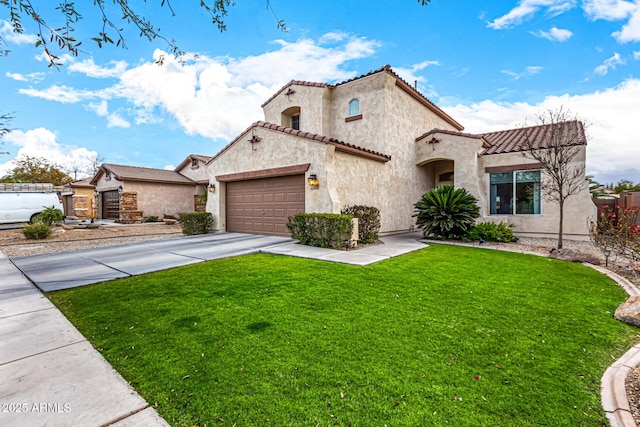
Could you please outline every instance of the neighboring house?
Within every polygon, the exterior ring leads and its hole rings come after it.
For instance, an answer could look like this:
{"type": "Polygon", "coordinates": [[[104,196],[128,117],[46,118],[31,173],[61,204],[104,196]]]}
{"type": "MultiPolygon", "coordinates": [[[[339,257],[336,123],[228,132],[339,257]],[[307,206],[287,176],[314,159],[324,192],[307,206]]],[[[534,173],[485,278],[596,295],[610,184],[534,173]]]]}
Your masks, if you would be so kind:
{"type": "MultiPolygon", "coordinates": [[[[476,135],[461,133],[464,127],[386,67],[338,84],[291,81],[262,105],[266,120],[256,122],[215,155],[208,164],[210,184],[216,191],[209,196],[207,210],[214,215],[216,228],[222,230],[287,235],[286,217],[298,212],[316,212],[337,213],[347,205],[366,205],[378,207],[381,213],[381,234],[404,232],[415,229],[414,205],[424,193],[444,183],[465,188],[479,200],[482,221],[506,221],[514,225],[514,233],[523,236],[553,236],[558,230],[558,205],[546,202],[540,194],[540,182],[545,179],[539,165],[523,156],[522,129],[476,135]]],[[[586,184],[584,194],[570,198],[565,206],[565,237],[588,239],[587,220],[596,216],[586,184]]],[[[578,162],[584,165],[586,139],[578,162]]],[[[532,128],[532,135],[541,135],[545,130],[532,128]]]]}
{"type": "Polygon", "coordinates": [[[65,212],[65,216],[74,217],[83,220],[97,217],[96,216],[96,201],[94,196],[95,186],[91,184],[92,178],[85,178],[66,185],[61,193],[63,197],[65,212]]]}
{"type": "Polygon", "coordinates": [[[103,164],[91,181],[95,188],[97,196],[97,213],[99,218],[112,219],[124,222],[141,222],[145,217],[154,216],[161,218],[165,215],[176,216],[180,213],[193,211],[197,209],[201,199],[205,197],[206,189],[206,162],[212,158],[206,156],[190,155],[174,170],[169,170],[110,164],[103,164]]]}

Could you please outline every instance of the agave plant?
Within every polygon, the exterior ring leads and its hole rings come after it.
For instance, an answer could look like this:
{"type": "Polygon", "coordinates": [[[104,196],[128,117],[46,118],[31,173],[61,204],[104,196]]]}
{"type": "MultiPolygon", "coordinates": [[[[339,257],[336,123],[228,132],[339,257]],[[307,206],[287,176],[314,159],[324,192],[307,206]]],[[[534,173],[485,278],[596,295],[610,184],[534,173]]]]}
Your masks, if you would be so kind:
{"type": "Polygon", "coordinates": [[[432,236],[436,238],[460,238],[474,225],[475,219],[480,216],[476,198],[463,188],[455,189],[453,185],[444,185],[432,190],[424,194],[415,205],[413,217],[417,217],[416,223],[418,227],[422,228],[425,237],[432,236]]]}

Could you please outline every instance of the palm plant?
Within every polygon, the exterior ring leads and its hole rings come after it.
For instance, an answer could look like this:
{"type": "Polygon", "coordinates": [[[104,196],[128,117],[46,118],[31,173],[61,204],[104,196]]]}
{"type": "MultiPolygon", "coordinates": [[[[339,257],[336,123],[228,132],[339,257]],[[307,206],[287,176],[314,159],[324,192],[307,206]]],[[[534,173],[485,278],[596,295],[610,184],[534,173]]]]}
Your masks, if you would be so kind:
{"type": "Polygon", "coordinates": [[[463,188],[455,189],[453,185],[444,185],[425,193],[415,205],[414,214],[417,226],[423,229],[425,237],[432,236],[436,238],[460,238],[474,225],[475,221],[480,215],[477,199],[463,188]]]}

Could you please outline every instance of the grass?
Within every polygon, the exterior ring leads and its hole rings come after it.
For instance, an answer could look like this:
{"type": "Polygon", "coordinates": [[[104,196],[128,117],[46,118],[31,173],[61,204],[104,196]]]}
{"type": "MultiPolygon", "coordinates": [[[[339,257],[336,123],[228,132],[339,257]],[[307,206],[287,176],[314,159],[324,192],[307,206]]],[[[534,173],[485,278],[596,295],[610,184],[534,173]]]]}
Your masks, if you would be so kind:
{"type": "Polygon", "coordinates": [[[226,259],[49,294],[51,298],[102,354],[172,426],[332,426],[600,426],[607,423],[600,404],[599,387],[604,370],[633,344],[637,329],[614,320],[613,312],[627,297],[613,281],[581,265],[527,255],[459,247],[434,245],[424,250],[367,267],[361,267],[263,254],[226,259]]]}

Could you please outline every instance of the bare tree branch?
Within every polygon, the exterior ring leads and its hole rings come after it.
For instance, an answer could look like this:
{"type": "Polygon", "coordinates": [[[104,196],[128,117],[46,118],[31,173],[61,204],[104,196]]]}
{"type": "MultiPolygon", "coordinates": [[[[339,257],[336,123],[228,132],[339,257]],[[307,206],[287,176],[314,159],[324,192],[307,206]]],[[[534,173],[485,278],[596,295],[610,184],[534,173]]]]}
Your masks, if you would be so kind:
{"type": "Polygon", "coordinates": [[[536,116],[539,126],[529,127],[523,126],[525,133],[525,149],[523,155],[540,163],[545,176],[541,184],[542,194],[547,200],[558,204],[560,211],[559,219],[558,248],[562,248],[563,232],[564,207],[566,200],[572,196],[580,193],[587,185],[584,162],[580,162],[580,156],[587,142],[584,123],[570,112],[561,107],[556,110],[549,110],[536,116]]]}

